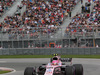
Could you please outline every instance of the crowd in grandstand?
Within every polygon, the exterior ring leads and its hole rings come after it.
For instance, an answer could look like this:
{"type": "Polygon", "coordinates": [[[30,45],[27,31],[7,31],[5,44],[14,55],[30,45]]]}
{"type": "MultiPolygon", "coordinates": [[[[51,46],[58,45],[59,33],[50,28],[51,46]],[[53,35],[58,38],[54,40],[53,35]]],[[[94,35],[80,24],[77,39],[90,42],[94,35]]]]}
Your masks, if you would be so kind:
{"type": "Polygon", "coordinates": [[[93,25],[98,26],[100,25],[100,1],[97,1],[93,9],[93,12],[91,12],[90,17],[89,16],[88,21],[89,25],[93,25]]]}
{"type": "MultiPolygon", "coordinates": [[[[81,13],[76,14],[72,19],[72,20],[68,27],[67,27],[65,32],[67,33],[71,32],[71,34],[75,34],[77,32],[81,32],[81,34],[89,32],[96,32],[98,27],[100,26],[100,1],[98,0],[99,1],[95,1],[93,11],[91,13],[87,12],[81,13]]],[[[86,35],[87,35],[87,34],[86,33],[86,35]]],[[[90,35],[91,35],[91,34],[90,33],[90,35]]]]}
{"type": "Polygon", "coordinates": [[[8,11],[8,8],[12,6],[12,4],[16,1],[14,0],[0,0],[0,17],[2,17],[2,16],[7,9],[8,11]]]}
{"type": "Polygon", "coordinates": [[[17,33],[22,33],[34,35],[38,36],[38,33],[41,32],[42,32],[41,34],[51,33],[55,33],[58,28],[56,27],[59,26],[63,23],[63,21],[66,14],[67,17],[66,12],[68,15],[69,10],[70,12],[78,2],[78,0],[49,0],[51,1],[38,0],[38,3],[37,0],[33,0],[33,2],[31,2],[28,0],[26,1],[24,0],[21,2],[27,6],[25,13],[24,12],[23,16],[18,15],[12,16],[7,16],[4,20],[4,22],[0,23],[1,28],[4,29],[1,31],[6,32],[8,32],[10,34],[12,30],[14,34],[17,33]],[[34,27],[36,27],[43,27],[40,29],[34,27]],[[15,29],[10,29],[13,28],[15,29]],[[35,29],[32,29],[33,28],[35,29]]]}

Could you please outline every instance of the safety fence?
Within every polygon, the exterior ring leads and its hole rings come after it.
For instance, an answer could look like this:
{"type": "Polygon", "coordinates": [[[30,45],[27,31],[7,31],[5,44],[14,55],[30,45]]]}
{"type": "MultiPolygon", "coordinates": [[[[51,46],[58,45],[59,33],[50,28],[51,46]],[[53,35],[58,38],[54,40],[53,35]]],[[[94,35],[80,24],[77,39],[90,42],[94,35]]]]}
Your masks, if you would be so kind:
{"type": "Polygon", "coordinates": [[[60,48],[65,47],[69,47],[67,48],[72,47],[99,47],[100,45],[100,28],[95,26],[89,29],[89,28],[81,27],[79,30],[78,27],[71,27],[73,28],[66,27],[66,30],[64,30],[66,32],[62,32],[65,27],[54,26],[55,27],[37,27],[31,28],[31,26],[28,30],[28,28],[21,28],[17,29],[17,28],[15,29],[11,28],[13,29],[8,28],[8,29],[3,28],[1,29],[0,38],[0,46],[3,48],[49,48],[47,47],[53,48],[51,47],[56,48],[58,48],[60,45],[60,48]],[[84,28],[84,30],[82,29],[84,28]],[[75,31],[76,30],[78,31],[75,31]]]}
{"type": "Polygon", "coordinates": [[[8,48],[10,49],[0,49],[0,55],[49,55],[57,53],[57,54],[66,55],[99,55],[100,53],[100,48],[63,48],[57,49],[58,48],[53,48],[47,49],[49,48],[36,49],[37,48],[31,49],[26,49],[28,48],[24,49],[21,48],[15,49],[16,48],[12,49],[8,48]]]}

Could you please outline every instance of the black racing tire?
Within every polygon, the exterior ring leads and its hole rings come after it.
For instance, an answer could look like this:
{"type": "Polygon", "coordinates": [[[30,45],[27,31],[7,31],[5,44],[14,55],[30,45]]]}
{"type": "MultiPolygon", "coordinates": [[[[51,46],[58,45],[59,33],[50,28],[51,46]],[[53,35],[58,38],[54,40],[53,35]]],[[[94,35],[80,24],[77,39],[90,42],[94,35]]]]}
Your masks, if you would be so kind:
{"type": "Polygon", "coordinates": [[[65,70],[65,75],[74,75],[74,70],[73,66],[67,66],[65,70]]]}
{"type": "Polygon", "coordinates": [[[75,67],[75,75],[83,75],[83,68],[82,64],[76,64],[72,65],[75,67]]]}
{"type": "Polygon", "coordinates": [[[27,67],[24,72],[24,75],[36,75],[36,72],[34,68],[32,67],[27,67]]]}

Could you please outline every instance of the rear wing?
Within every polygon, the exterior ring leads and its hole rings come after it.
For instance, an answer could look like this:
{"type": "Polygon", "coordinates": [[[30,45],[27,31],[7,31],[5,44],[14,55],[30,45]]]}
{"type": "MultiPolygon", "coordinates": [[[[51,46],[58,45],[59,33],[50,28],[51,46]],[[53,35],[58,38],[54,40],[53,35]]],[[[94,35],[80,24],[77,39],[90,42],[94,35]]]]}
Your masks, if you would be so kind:
{"type": "Polygon", "coordinates": [[[61,61],[64,62],[72,62],[72,58],[61,58],[61,61]]]}

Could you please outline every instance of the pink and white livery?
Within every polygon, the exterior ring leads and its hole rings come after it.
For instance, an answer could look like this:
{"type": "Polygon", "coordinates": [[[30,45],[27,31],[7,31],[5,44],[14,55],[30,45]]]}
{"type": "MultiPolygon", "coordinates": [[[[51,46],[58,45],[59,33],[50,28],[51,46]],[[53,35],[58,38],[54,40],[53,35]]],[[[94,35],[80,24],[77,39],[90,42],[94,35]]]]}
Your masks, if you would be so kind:
{"type": "Polygon", "coordinates": [[[55,57],[51,58],[49,63],[48,64],[44,64],[35,69],[34,67],[27,67],[24,72],[24,75],[83,75],[83,66],[80,64],[72,64],[72,58],[60,58],[60,56],[53,56],[55,57]],[[62,63],[65,62],[67,63],[62,63]],[[67,64],[68,63],[70,64],[67,64]]]}

